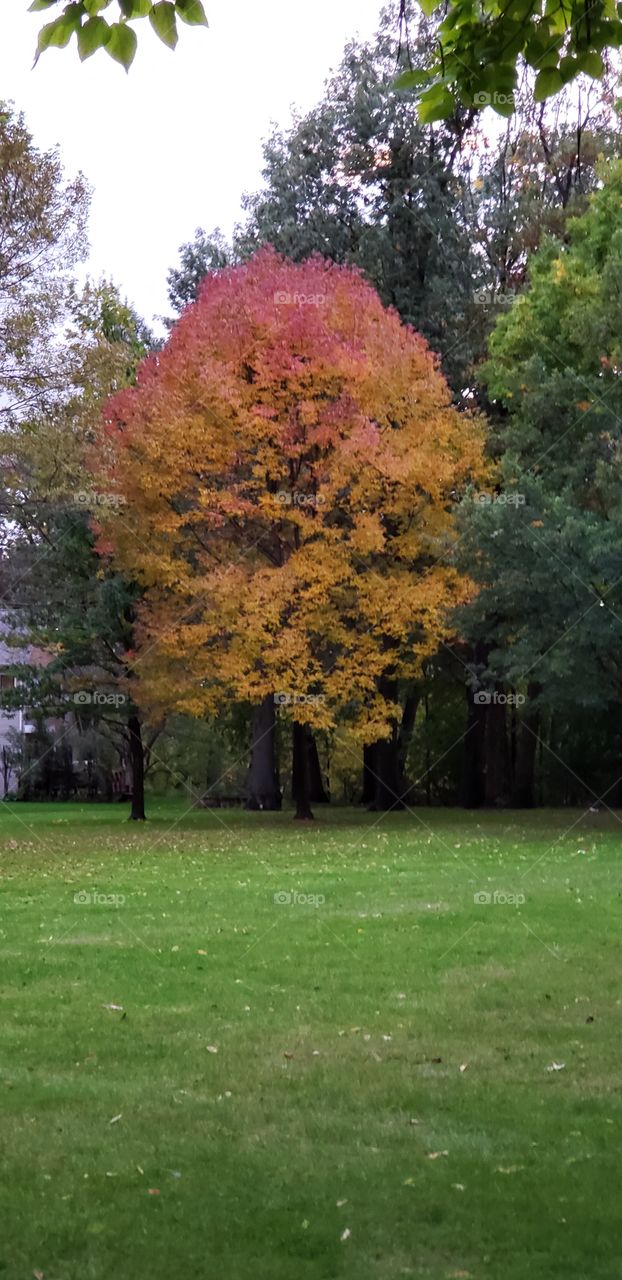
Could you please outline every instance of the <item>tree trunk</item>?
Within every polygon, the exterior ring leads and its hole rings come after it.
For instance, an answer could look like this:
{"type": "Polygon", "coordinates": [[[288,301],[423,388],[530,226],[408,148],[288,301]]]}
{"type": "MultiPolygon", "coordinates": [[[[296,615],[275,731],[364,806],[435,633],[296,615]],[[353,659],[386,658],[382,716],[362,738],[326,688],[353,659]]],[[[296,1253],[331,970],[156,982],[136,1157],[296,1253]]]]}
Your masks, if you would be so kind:
{"type": "Polygon", "coordinates": [[[465,808],[480,808],[484,802],[484,748],[487,705],[475,701],[473,689],[468,684],[466,688],[467,716],[467,729],[464,740],[463,803],[465,808]]]}
{"type": "MultiPolygon", "coordinates": [[[[486,706],[485,737],[485,769],[484,802],[488,807],[501,807],[508,803],[508,747],[506,729],[506,703],[493,700],[486,706]]],[[[500,686],[496,686],[496,693],[504,692],[500,686]]]]}
{"type": "Polygon", "coordinates": [[[397,711],[398,690],[397,681],[384,676],[379,679],[378,685],[379,691],[386,701],[395,704],[396,713],[392,720],[390,737],[379,740],[376,745],[375,788],[373,808],[379,811],[385,811],[404,808],[401,796],[404,789],[400,766],[399,739],[397,711]]]}
{"type": "Polygon", "coordinates": [[[527,702],[517,727],[516,748],[516,758],[512,799],[513,806],[520,808],[532,808],[535,804],[535,767],[540,721],[540,711],[533,708],[533,702],[543,688],[538,682],[530,682],[527,691],[527,702]]]}
{"type": "Polygon", "coordinates": [[[313,820],[314,816],[310,806],[309,741],[308,743],[309,730],[307,725],[294,721],[292,727],[292,745],[293,749],[292,768],[292,794],[296,807],[295,818],[301,820],[313,820]]]}
{"type": "Polygon", "coordinates": [[[363,785],[361,799],[361,803],[370,806],[373,804],[375,796],[376,780],[375,776],[376,772],[376,753],[377,743],[365,744],[363,750],[363,785]]]}
{"type": "Polygon", "coordinates": [[[401,797],[403,789],[403,783],[400,771],[397,735],[395,729],[391,737],[385,740],[380,740],[376,745],[376,784],[373,808],[378,811],[401,810],[405,807],[401,797]]]}
{"type": "Polygon", "coordinates": [[[419,693],[413,691],[405,697],[398,737],[398,759],[401,793],[405,801],[410,805],[415,803],[415,798],[414,788],[410,787],[406,791],[406,764],[410,745],[414,729],[419,703],[419,693]]]}
{"type": "Polygon", "coordinates": [[[315,737],[310,728],[307,735],[308,748],[309,787],[310,802],[325,804],[330,803],[330,797],[325,788],[315,737]]]}
{"type": "Polygon", "coordinates": [[[247,777],[247,797],[246,808],[253,810],[281,810],[281,797],[276,760],[276,718],[274,698],[272,694],[268,694],[253,710],[250,764],[247,777]]]}
{"type": "Polygon", "coordinates": [[[142,733],[140,720],[137,714],[131,714],[128,719],[128,725],[130,749],[130,759],[132,782],[132,792],[130,820],[145,821],[144,798],[144,758],[142,740],[142,733]]]}

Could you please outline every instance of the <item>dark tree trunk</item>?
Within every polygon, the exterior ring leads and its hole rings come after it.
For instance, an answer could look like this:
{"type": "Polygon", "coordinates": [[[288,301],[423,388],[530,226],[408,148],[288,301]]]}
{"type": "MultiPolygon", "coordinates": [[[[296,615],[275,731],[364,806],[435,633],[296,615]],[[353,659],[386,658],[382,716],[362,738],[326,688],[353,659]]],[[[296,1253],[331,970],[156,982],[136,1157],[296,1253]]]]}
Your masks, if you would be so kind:
{"type": "Polygon", "coordinates": [[[361,804],[372,805],[375,797],[376,781],[376,755],[377,743],[364,745],[363,752],[363,786],[361,798],[361,804]]]}
{"type": "Polygon", "coordinates": [[[400,793],[408,804],[415,804],[414,788],[409,787],[406,791],[406,764],[415,724],[419,702],[419,693],[411,692],[405,699],[398,735],[398,759],[401,791],[400,793]]]}
{"type": "Polygon", "coordinates": [[[467,715],[467,729],[464,740],[463,804],[465,808],[480,808],[484,802],[484,748],[487,705],[475,701],[473,689],[467,685],[466,689],[467,715]]]}
{"type": "Polygon", "coordinates": [[[516,756],[512,802],[516,808],[532,808],[535,804],[535,766],[540,724],[540,710],[533,707],[533,702],[542,690],[542,686],[536,682],[528,684],[527,695],[527,702],[517,727],[516,744],[516,756]]]}
{"type": "MultiPolygon", "coordinates": [[[[379,740],[375,745],[375,790],[372,808],[379,811],[405,808],[401,798],[404,788],[400,765],[398,722],[396,714],[392,721],[391,733],[388,738],[379,740]]],[[[398,694],[397,681],[382,676],[379,681],[379,691],[387,701],[396,704],[398,694]]]]}
{"type": "Polygon", "coordinates": [[[251,756],[247,779],[247,809],[277,810],[281,809],[281,797],[276,759],[276,718],[274,698],[272,694],[267,694],[258,707],[253,708],[252,725],[251,756]]]}
{"type": "MultiPolygon", "coordinates": [[[[493,700],[486,706],[485,741],[485,772],[484,801],[487,806],[499,808],[507,804],[509,788],[508,783],[508,746],[506,728],[506,703],[493,700]]],[[[503,693],[502,687],[496,686],[496,693],[503,693]]]]}
{"type": "Polygon", "coordinates": [[[309,733],[307,725],[294,721],[292,727],[292,795],[296,807],[295,818],[301,820],[313,820],[313,814],[310,805],[309,745],[308,737],[309,733]]]}
{"type": "Polygon", "coordinates": [[[397,737],[395,733],[388,739],[379,741],[376,745],[376,783],[373,809],[380,811],[396,810],[405,808],[402,798],[403,784],[400,771],[397,737]]]}
{"type": "Polygon", "coordinates": [[[144,760],[141,725],[138,715],[132,713],[128,719],[128,724],[130,751],[130,761],[132,781],[132,792],[130,820],[145,821],[144,796],[144,760]]]}
{"type": "Polygon", "coordinates": [[[317,746],[313,732],[309,728],[307,736],[308,748],[309,788],[310,802],[315,803],[326,804],[330,803],[330,797],[325,788],[322,773],[317,746]]]}

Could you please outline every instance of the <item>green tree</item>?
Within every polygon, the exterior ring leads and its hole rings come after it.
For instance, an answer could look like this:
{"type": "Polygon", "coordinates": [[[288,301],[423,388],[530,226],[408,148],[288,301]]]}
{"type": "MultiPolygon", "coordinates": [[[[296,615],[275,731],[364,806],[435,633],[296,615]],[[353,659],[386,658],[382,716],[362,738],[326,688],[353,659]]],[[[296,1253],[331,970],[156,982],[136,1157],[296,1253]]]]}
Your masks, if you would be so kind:
{"type": "Polygon", "coordinates": [[[67,314],[74,268],[87,254],[86,226],[90,192],[81,176],[67,181],[57,150],[41,151],[36,147],[21,114],[0,103],[0,426],[41,408],[47,399],[60,394],[66,376],[57,337],[67,314]]]}
{"type": "Polygon", "coordinates": [[[524,707],[525,743],[534,738],[533,719],[556,715],[567,720],[575,713],[605,714],[618,724],[622,702],[622,552],[621,464],[622,460],[621,335],[622,231],[622,166],[619,161],[602,172],[603,186],[592,195],[587,212],[569,222],[564,242],[549,240],[530,263],[529,286],[497,324],[482,375],[496,414],[495,446],[501,457],[497,491],[464,505],[462,554],[480,591],[462,618],[462,624],[477,646],[480,661],[472,682],[493,691],[498,681],[529,699],[524,707]]]}
{"type": "Polygon", "coordinates": [[[2,438],[6,466],[2,513],[5,518],[4,550],[6,565],[4,600],[17,634],[40,646],[52,657],[44,672],[21,673],[21,678],[29,677],[29,701],[40,710],[60,715],[70,708],[83,724],[113,723],[125,744],[133,778],[131,818],[144,819],[144,750],[142,724],[134,696],[136,675],[132,661],[134,614],[139,592],[118,574],[103,571],[96,549],[98,515],[111,498],[89,474],[88,458],[105,398],[134,380],[137,363],[147,350],[148,332],[108,281],[74,294],[72,305],[73,322],[64,344],[65,392],[46,404],[45,412],[11,425],[2,438]]]}

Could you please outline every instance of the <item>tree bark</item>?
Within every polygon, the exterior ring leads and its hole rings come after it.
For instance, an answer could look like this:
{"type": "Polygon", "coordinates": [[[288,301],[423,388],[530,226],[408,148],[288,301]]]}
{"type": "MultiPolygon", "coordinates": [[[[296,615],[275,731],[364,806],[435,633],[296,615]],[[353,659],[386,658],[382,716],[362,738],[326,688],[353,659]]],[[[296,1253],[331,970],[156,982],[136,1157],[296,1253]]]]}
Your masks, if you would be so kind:
{"type": "Polygon", "coordinates": [[[393,703],[396,708],[396,714],[392,719],[390,736],[375,743],[375,787],[372,808],[379,811],[399,810],[405,807],[401,798],[404,789],[400,763],[400,745],[398,728],[397,709],[398,690],[397,681],[386,677],[381,677],[378,684],[379,691],[387,702],[393,703]]]}
{"type": "Polygon", "coordinates": [[[542,685],[535,681],[528,684],[527,702],[517,726],[516,745],[516,756],[512,800],[514,806],[520,808],[531,808],[535,806],[535,766],[540,724],[540,710],[533,707],[533,702],[542,690],[542,685]]]}
{"type": "Polygon", "coordinates": [[[363,750],[363,785],[361,799],[361,803],[370,806],[374,803],[376,784],[376,753],[377,743],[365,744],[363,750]]]}
{"type": "Polygon", "coordinates": [[[276,759],[276,714],[273,694],[268,694],[259,705],[253,708],[250,763],[247,778],[247,797],[246,808],[252,810],[281,810],[281,797],[276,759]]]}
{"type": "Polygon", "coordinates": [[[128,820],[145,821],[144,794],[144,760],[141,723],[137,714],[133,713],[128,718],[128,724],[130,751],[130,761],[132,781],[132,788],[131,811],[128,820]]]}
{"type": "Polygon", "coordinates": [[[311,809],[310,800],[309,743],[308,738],[309,730],[307,725],[294,720],[292,728],[292,745],[293,749],[292,766],[292,795],[296,807],[295,818],[299,820],[313,820],[314,816],[311,809]]]}
{"type": "MultiPolygon", "coordinates": [[[[509,765],[506,726],[506,703],[493,700],[486,706],[485,729],[485,769],[484,800],[486,807],[502,807],[507,804],[509,791],[508,780],[509,765]]],[[[504,692],[500,686],[496,686],[496,693],[504,692]]]]}
{"type": "Polygon", "coordinates": [[[463,803],[465,808],[480,808],[484,802],[484,752],[487,705],[475,701],[473,690],[468,684],[466,688],[467,718],[467,729],[464,740],[463,803]]]}
{"type": "Polygon", "coordinates": [[[400,782],[400,793],[408,804],[414,804],[416,797],[413,788],[409,786],[407,791],[406,764],[415,724],[420,699],[418,692],[411,692],[405,698],[398,736],[398,759],[400,782]]]}
{"type": "Polygon", "coordinates": [[[310,802],[325,804],[330,803],[330,797],[325,788],[316,741],[313,733],[309,728],[307,736],[308,748],[309,786],[310,802]]]}

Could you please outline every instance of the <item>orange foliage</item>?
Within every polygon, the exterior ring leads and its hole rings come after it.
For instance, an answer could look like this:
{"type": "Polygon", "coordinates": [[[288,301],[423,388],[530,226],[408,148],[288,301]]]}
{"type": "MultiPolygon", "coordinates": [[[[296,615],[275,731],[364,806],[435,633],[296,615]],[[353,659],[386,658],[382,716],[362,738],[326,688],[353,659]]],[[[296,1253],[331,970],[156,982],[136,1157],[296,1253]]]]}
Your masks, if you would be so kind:
{"type": "Polygon", "coordinates": [[[465,596],[467,585],[447,563],[453,538],[452,509],[456,492],[484,471],[482,423],[453,409],[447,387],[424,340],[388,311],[358,273],[317,258],[294,266],[267,249],[246,264],[208,277],[198,301],[186,309],[163,350],[142,364],[137,386],[122,391],[108,404],[99,460],[124,500],[122,511],[109,515],[105,531],[121,569],[145,587],[137,668],[146,705],[201,714],[215,711],[228,698],[256,702],[269,691],[320,695],[310,703],[291,702],[291,714],[318,727],[331,725],[338,713],[345,714],[361,737],[372,741],[386,725],[387,707],[377,692],[378,676],[413,676],[444,634],[447,608],[465,596]]]}

